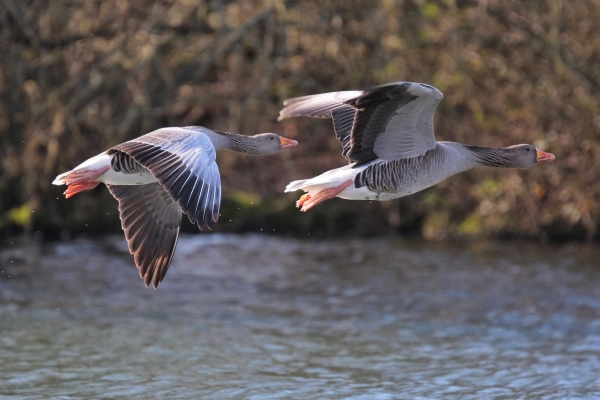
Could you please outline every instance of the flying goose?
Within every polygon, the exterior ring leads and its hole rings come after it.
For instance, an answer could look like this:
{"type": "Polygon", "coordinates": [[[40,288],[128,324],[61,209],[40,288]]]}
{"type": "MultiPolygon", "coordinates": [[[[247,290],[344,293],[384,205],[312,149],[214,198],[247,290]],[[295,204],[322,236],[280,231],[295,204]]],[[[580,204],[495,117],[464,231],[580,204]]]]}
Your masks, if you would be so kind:
{"type": "Polygon", "coordinates": [[[438,142],[434,138],[433,121],[435,109],[444,96],[437,88],[426,84],[409,82],[396,82],[373,87],[360,91],[344,91],[305,96],[286,100],[278,120],[302,116],[332,119],[336,135],[343,147],[343,153],[350,165],[328,171],[314,178],[292,182],[286,187],[285,193],[303,189],[306,193],[295,203],[303,211],[307,211],[322,202],[335,197],[352,200],[388,200],[406,196],[432,186],[455,174],[477,166],[513,168],[528,168],[540,162],[551,161],[556,157],[527,144],[521,144],[503,148],[481,147],[446,141],[438,142]]]}
{"type": "Polygon", "coordinates": [[[284,138],[272,133],[265,133],[253,136],[246,136],[216,131],[197,126],[162,128],[127,142],[117,145],[102,153],[85,161],[74,169],[59,175],[52,183],[56,185],[69,185],[64,194],[68,198],[80,192],[91,189],[103,182],[119,203],[120,218],[130,252],[146,285],[152,283],[155,289],[163,279],[171,262],[178,238],[183,211],[201,230],[207,225],[210,229],[218,219],[221,197],[220,175],[216,162],[216,150],[229,150],[243,153],[261,155],[275,154],[285,148],[295,146],[297,141],[284,138]]]}

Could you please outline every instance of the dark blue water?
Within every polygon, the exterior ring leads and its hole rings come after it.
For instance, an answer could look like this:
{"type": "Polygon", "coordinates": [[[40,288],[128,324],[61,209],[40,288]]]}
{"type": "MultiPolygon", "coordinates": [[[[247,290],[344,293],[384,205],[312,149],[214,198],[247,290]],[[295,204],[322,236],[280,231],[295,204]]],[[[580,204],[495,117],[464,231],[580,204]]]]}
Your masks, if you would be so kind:
{"type": "Polygon", "coordinates": [[[546,398],[600,398],[600,248],[592,246],[550,246],[497,243],[453,245],[395,238],[317,242],[289,240],[263,235],[248,236],[201,234],[182,237],[168,275],[157,291],[145,288],[121,237],[41,246],[15,244],[0,250],[0,394],[9,398],[86,398],[293,399],[546,398]]]}

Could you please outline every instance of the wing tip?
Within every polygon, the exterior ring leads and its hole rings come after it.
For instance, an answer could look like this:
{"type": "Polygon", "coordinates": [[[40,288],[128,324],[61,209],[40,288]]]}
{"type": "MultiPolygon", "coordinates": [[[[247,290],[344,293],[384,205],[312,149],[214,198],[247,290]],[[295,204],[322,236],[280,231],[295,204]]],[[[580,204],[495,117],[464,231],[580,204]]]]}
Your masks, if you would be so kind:
{"type": "Polygon", "coordinates": [[[283,105],[286,106],[293,104],[297,98],[289,98],[291,99],[287,99],[283,101],[283,105]]]}
{"type": "Polygon", "coordinates": [[[172,260],[172,252],[171,255],[162,254],[154,257],[146,264],[136,264],[139,270],[140,276],[143,280],[147,289],[152,284],[152,288],[156,290],[165,277],[172,260]]]}
{"type": "Polygon", "coordinates": [[[419,96],[429,96],[440,100],[443,98],[443,94],[440,90],[433,86],[425,83],[411,82],[404,82],[409,84],[407,91],[410,93],[419,96]]]}

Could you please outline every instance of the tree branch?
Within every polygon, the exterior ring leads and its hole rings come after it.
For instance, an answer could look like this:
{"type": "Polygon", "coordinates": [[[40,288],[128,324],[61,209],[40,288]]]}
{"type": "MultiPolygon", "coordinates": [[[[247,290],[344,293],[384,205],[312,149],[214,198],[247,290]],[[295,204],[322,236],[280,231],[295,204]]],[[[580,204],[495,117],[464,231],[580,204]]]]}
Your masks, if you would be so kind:
{"type": "Polygon", "coordinates": [[[212,51],[208,51],[203,54],[199,63],[199,67],[193,76],[192,81],[199,81],[209,69],[219,60],[238,42],[252,29],[264,19],[274,12],[274,7],[269,4],[250,17],[239,27],[225,36],[218,44],[216,48],[212,51]]]}
{"type": "MultiPolygon", "coordinates": [[[[518,21],[513,18],[508,17],[503,13],[493,9],[487,8],[486,10],[489,15],[493,17],[505,26],[517,28],[542,41],[546,47],[550,48],[552,47],[548,40],[534,31],[528,24],[518,21]]],[[[589,72],[585,70],[571,58],[563,46],[559,44],[557,47],[561,58],[565,64],[574,72],[582,77],[590,83],[596,91],[600,90],[600,84],[589,72]]]]}

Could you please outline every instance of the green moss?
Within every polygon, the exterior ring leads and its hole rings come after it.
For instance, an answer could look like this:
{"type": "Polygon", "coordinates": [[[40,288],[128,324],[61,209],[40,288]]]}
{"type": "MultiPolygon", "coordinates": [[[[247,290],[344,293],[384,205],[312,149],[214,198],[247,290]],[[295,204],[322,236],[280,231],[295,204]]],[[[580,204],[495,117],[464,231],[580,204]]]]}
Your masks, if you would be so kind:
{"type": "Polygon", "coordinates": [[[223,193],[223,198],[229,200],[242,207],[256,207],[262,204],[262,199],[260,195],[256,193],[239,190],[233,190],[229,189],[223,193]]]}
{"type": "Polygon", "coordinates": [[[500,183],[493,179],[487,179],[477,184],[475,191],[476,195],[480,197],[492,197],[497,196],[501,193],[502,189],[500,183]]]}
{"type": "Polygon", "coordinates": [[[18,207],[12,209],[7,212],[5,219],[6,222],[15,224],[19,226],[25,226],[29,224],[32,216],[32,212],[31,208],[29,204],[26,203],[18,207]]]}
{"type": "Polygon", "coordinates": [[[477,235],[481,233],[483,228],[483,224],[481,219],[476,213],[472,213],[460,224],[458,229],[460,234],[469,236],[473,236],[477,235]]]}
{"type": "Polygon", "coordinates": [[[394,62],[390,62],[386,64],[385,69],[385,74],[388,76],[392,77],[398,74],[398,67],[396,63],[394,62]]]}
{"type": "Polygon", "coordinates": [[[485,113],[480,109],[479,109],[475,111],[473,115],[475,122],[480,126],[485,126],[486,118],[485,113]]]}
{"type": "Polygon", "coordinates": [[[433,212],[426,217],[423,223],[422,232],[423,236],[429,239],[441,239],[445,237],[447,233],[448,228],[449,216],[447,212],[443,211],[441,212],[433,212]]]}
{"type": "Polygon", "coordinates": [[[433,208],[438,204],[440,199],[440,194],[439,196],[438,192],[433,191],[429,191],[424,197],[422,204],[428,209],[432,209],[433,208]]]}
{"type": "Polygon", "coordinates": [[[433,3],[427,3],[421,7],[421,11],[423,15],[429,18],[433,19],[437,18],[440,14],[440,11],[439,6],[433,3]]]}
{"type": "Polygon", "coordinates": [[[579,108],[583,110],[586,110],[592,113],[597,113],[598,107],[596,103],[592,100],[588,98],[579,98],[578,101],[579,108]]]}

